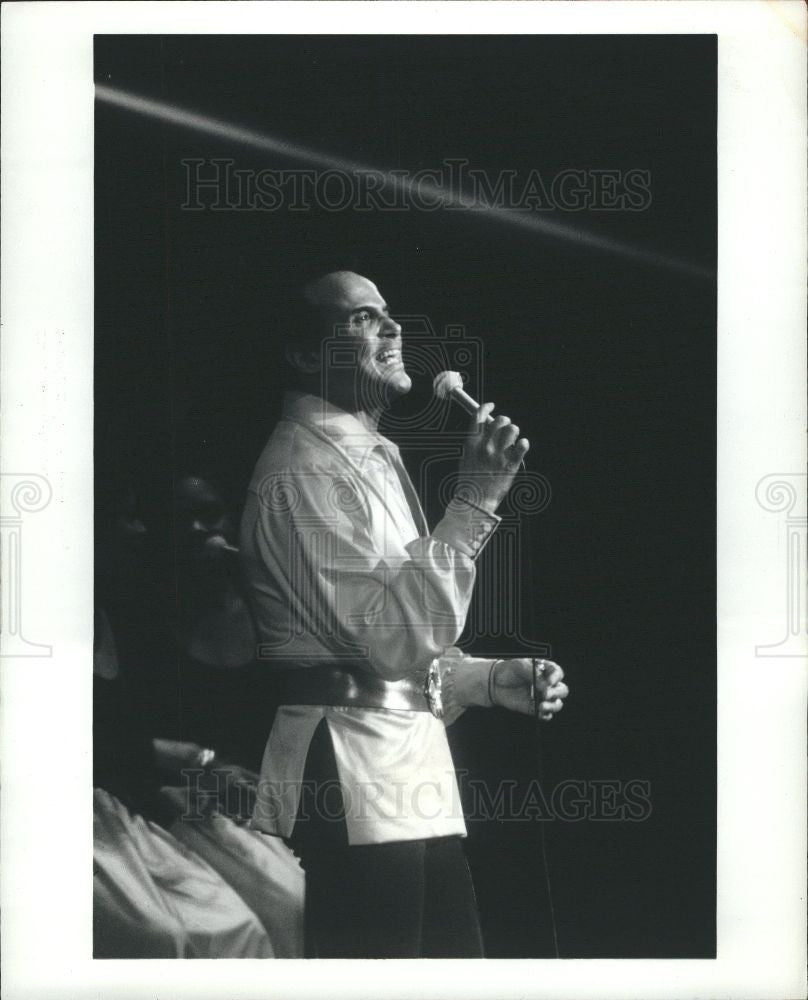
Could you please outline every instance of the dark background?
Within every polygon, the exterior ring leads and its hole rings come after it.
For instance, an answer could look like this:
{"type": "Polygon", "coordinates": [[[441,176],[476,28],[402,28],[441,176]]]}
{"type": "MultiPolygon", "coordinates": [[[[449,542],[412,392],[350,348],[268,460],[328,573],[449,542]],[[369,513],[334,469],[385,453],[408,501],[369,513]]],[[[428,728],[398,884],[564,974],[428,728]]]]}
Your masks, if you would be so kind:
{"type": "MultiPolygon", "coordinates": [[[[632,259],[458,212],[184,211],[185,158],[232,157],[240,170],[299,164],[99,103],[96,118],[96,477],[123,466],[134,474],[147,506],[167,505],[173,469],[202,453],[220,483],[237,500],[279,408],[280,379],[271,355],[281,339],[272,322],[272,292],[295,276],[322,268],[349,267],[374,279],[395,313],[427,315],[436,331],[457,323],[485,346],[472,376],[533,442],[527,463],[552,485],[551,505],[521,525],[522,638],[548,645],[567,673],[572,693],[561,717],[542,729],[540,752],[531,720],[495,712],[469,712],[452,729],[457,766],[490,786],[509,778],[524,790],[540,765],[546,794],[564,780],[648,780],[652,812],[644,822],[470,820],[468,848],[490,957],[550,956],[553,946],[540,832],[543,827],[562,957],[709,957],[715,955],[715,360],[716,42],[713,36],[389,37],[255,37],[96,37],[96,81],[192,109],[333,155],[388,169],[438,168],[446,157],[463,157],[489,173],[538,170],[547,182],[561,169],[649,169],[653,202],[644,212],[551,212],[548,217],[648,250],[648,259],[632,259]],[[703,270],[701,274],[659,264],[653,253],[678,258],[703,270]]],[[[424,405],[429,384],[417,384],[403,410],[424,405]]]]}

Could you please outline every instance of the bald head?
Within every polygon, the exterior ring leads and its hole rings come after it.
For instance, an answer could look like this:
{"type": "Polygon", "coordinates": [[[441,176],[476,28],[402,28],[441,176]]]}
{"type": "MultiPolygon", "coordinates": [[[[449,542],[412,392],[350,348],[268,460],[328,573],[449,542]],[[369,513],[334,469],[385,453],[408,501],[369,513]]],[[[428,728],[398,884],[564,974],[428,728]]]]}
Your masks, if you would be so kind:
{"type": "Polygon", "coordinates": [[[369,305],[384,308],[385,304],[375,284],[368,279],[352,271],[342,270],[329,273],[307,284],[303,290],[303,297],[308,305],[319,310],[324,317],[332,321],[340,317],[347,318],[355,309],[369,305]]]}

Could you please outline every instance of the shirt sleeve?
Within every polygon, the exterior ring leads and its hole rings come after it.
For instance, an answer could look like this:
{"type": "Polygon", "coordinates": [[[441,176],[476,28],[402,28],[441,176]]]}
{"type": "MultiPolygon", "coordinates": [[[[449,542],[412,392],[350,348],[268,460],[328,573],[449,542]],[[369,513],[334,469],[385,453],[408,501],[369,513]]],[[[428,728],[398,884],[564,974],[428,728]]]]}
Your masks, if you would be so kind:
{"type": "Polygon", "coordinates": [[[457,640],[464,626],[475,580],[474,559],[500,519],[460,504],[451,508],[432,534],[403,544],[400,539],[379,537],[378,525],[374,531],[367,488],[359,477],[327,470],[276,472],[261,483],[252,542],[258,556],[276,579],[283,579],[295,627],[316,636],[339,657],[362,662],[385,679],[394,680],[424,669],[457,640]]]}
{"type": "Polygon", "coordinates": [[[441,678],[442,696],[444,715],[443,721],[445,726],[451,726],[465,711],[466,706],[459,703],[455,688],[455,681],[456,671],[462,668],[463,661],[469,658],[458,647],[452,646],[445,650],[438,660],[438,666],[441,678]]]}
{"type": "Polygon", "coordinates": [[[442,541],[461,551],[472,559],[476,559],[502,519],[497,515],[486,511],[468,502],[453,498],[447,507],[445,516],[432,533],[432,537],[442,541]]]}

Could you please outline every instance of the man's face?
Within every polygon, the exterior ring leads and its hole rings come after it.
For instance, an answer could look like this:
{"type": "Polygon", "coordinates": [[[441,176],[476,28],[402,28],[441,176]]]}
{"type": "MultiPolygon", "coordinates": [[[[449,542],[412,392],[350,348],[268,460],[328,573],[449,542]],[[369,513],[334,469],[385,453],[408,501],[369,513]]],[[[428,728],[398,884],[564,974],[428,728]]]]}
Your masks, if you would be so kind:
{"type": "Polygon", "coordinates": [[[310,292],[311,301],[319,307],[332,333],[323,359],[328,388],[353,389],[360,404],[385,406],[395,397],[409,392],[412,383],[403,365],[401,327],[389,315],[387,304],[372,281],[351,272],[339,272],[321,279],[310,292]]]}
{"type": "Polygon", "coordinates": [[[200,477],[186,476],[175,485],[175,510],[178,553],[183,564],[202,562],[221,554],[221,550],[209,549],[206,544],[210,538],[216,536],[232,544],[234,532],[232,523],[220,495],[212,485],[200,477]]]}

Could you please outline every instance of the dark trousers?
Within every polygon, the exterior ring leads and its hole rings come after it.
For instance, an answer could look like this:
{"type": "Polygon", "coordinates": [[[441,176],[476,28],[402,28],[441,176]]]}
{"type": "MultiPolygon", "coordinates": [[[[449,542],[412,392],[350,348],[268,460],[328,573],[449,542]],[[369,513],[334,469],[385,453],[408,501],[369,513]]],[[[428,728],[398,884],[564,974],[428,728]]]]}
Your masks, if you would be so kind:
{"type": "Polygon", "coordinates": [[[483,950],[475,897],[461,838],[457,836],[366,845],[348,846],[347,831],[341,806],[335,755],[325,720],[317,728],[307,758],[301,809],[290,842],[306,873],[305,923],[306,957],[333,958],[459,958],[482,957],[483,950]],[[326,810],[316,806],[326,801],[326,810]],[[326,797],[317,794],[327,789],[326,797]]]}

